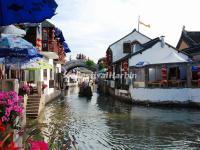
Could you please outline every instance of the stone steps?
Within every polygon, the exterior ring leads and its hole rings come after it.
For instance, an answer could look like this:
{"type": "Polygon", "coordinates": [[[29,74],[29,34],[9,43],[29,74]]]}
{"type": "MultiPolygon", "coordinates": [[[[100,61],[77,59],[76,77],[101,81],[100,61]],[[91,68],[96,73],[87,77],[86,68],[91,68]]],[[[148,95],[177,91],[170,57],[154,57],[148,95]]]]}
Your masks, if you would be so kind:
{"type": "Polygon", "coordinates": [[[34,119],[38,117],[38,114],[29,112],[27,116],[29,118],[34,118],[34,119]]]}
{"type": "Polygon", "coordinates": [[[29,95],[28,97],[26,109],[26,114],[27,118],[37,118],[38,116],[39,107],[41,98],[41,96],[37,95],[29,95]]]}

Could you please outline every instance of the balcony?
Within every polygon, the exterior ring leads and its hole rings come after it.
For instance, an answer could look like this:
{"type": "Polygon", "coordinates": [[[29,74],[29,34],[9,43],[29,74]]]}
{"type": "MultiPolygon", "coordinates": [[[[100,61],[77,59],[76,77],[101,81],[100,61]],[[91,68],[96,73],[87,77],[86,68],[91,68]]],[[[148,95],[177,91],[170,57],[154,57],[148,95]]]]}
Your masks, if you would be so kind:
{"type": "Polygon", "coordinates": [[[54,52],[58,53],[60,45],[59,47],[59,44],[56,42],[58,41],[53,40],[49,40],[48,43],[48,50],[54,52]]]}

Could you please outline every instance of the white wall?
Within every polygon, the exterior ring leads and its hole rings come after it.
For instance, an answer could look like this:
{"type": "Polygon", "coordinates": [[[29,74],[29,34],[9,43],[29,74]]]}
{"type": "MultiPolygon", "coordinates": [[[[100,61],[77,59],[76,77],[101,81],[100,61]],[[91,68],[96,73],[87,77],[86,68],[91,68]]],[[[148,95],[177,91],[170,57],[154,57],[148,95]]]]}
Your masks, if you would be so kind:
{"type": "MultiPolygon", "coordinates": [[[[49,87],[44,90],[44,94],[48,95],[54,93],[54,88],[49,88],[50,72],[50,69],[47,69],[47,80],[41,80],[45,82],[44,83],[48,85],[48,86],[49,87]]],[[[53,59],[46,59],[45,62],[46,62],[53,66],[53,59]]],[[[53,69],[53,73],[54,72],[54,68],[51,69],[53,69]]],[[[53,74],[54,77],[54,73],[53,74]]],[[[43,70],[42,69],[42,71],[43,71],[43,70]]]]}
{"type": "Polygon", "coordinates": [[[61,73],[61,64],[56,64],[56,68],[58,68],[58,72],[55,73],[61,73]]]}
{"type": "Polygon", "coordinates": [[[146,88],[134,88],[130,87],[130,91],[132,99],[134,100],[143,101],[160,102],[168,101],[179,102],[185,102],[189,100],[193,102],[197,102],[200,103],[200,95],[199,88],[184,88],[178,89],[174,88],[168,89],[162,89],[156,88],[152,89],[146,88]]]}
{"type": "Polygon", "coordinates": [[[134,66],[139,62],[143,61],[146,62],[150,62],[148,63],[152,64],[166,63],[185,62],[188,58],[189,57],[181,53],[179,53],[174,49],[173,48],[166,45],[162,48],[161,46],[161,42],[159,42],[152,47],[142,52],[142,54],[139,53],[139,54],[132,56],[129,60],[129,66],[134,66]]]}
{"type": "MultiPolygon", "coordinates": [[[[47,79],[44,80],[44,70],[42,69],[38,70],[35,70],[35,81],[44,81],[44,83],[48,85],[48,88],[45,89],[44,92],[47,96],[48,95],[52,93],[54,93],[54,88],[49,88],[50,73],[50,69],[47,69],[47,79]]],[[[43,61],[53,66],[54,65],[53,63],[53,59],[51,59],[43,58],[43,61]]],[[[28,81],[29,75],[29,71],[27,70],[25,70],[25,80],[28,81]]],[[[62,65],[58,64],[55,66],[58,67],[58,71],[61,72],[61,66],[62,65]]],[[[53,74],[52,75],[52,79],[55,79],[54,74],[54,66],[52,69],[53,74]]]]}
{"type": "Polygon", "coordinates": [[[127,54],[128,53],[123,53],[123,43],[129,41],[133,42],[133,41],[137,40],[138,41],[142,44],[148,42],[150,39],[145,36],[141,34],[136,31],[134,32],[122,39],[116,43],[110,46],[111,49],[113,54],[113,62],[114,62],[126,56],[127,54]]]}

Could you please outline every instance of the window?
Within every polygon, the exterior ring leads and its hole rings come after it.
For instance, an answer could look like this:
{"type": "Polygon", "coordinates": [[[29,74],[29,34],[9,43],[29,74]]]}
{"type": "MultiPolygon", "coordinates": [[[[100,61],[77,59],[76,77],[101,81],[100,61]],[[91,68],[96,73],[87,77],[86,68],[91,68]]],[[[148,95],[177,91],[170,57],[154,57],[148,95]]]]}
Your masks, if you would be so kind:
{"type": "Polygon", "coordinates": [[[29,81],[34,81],[35,79],[35,71],[34,70],[30,70],[29,73],[29,81]]]}
{"type": "Polygon", "coordinates": [[[131,53],[131,43],[129,42],[125,43],[123,43],[123,53],[131,53]]]}
{"type": "Polygon", "coordinates": [[[172,67],[170,68],[169,69],[169,80],[175,80],[180,79],[180,72],[179,67],[172,67]]]}
{"type": "Polygon", "coordinates": [[[134,44],[132,48],[132,52],[134,53],[140,50],[141,48],[140,44],[136,43],[137,44],[134,44]]]}
{"type": "Polygon", "coordinates": [[[161,68],[160,67],[156,67],[154,68],[149,68],[149,81],[151,82],[158,81],[162,80],[161,72],[161,68]]]}
{"type": "Polygon", "coordinates": [[[50,69],[50,80],[53,80],[53,69],[50,69]]]}
{"type": "Polygon", "coordinates": [[[44,42],[43,40],[42,48],[43,46],[43,51],[48,51],[48,46],[47,42],[44,42]]]}
{"type": "Polygon", "coordinates": [[[47,30],[44,29],[42,35],[43,40],[46,41],[48,40],[48,34],[47,30]]]}
{"type": "Polygon", "coordinates": [[[44,68],[43,73],[44,80],[47,80],[47,69],[45,69],[44,68]]]}
{"type": "Polygon", "coordinates": [[[144,70],[145,72],[144,68],[140,68],[140,69],[135,68],[133,71],[133,74],[135,74],[135,78],[136,77],[134,81],[139,82],[144,82],[145,80],[145,74],[144,70]]]}

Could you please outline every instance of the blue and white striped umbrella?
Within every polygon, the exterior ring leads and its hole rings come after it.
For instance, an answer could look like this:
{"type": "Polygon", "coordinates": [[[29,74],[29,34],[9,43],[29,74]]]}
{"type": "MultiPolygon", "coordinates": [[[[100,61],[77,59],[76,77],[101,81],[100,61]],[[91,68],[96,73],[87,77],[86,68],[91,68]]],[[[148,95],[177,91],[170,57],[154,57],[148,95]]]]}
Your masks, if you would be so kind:
{"type": "Polygon", "coordinates": [[[35,55],[39,55],[38,52],[38,51],[32,44],[20,37],[12,36],[5,36],[0,38],[0,57],[28,57],[26,58],[37,56],[35,55]]]}

